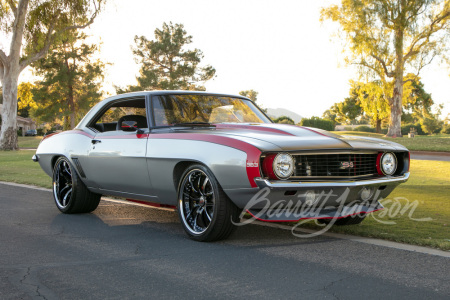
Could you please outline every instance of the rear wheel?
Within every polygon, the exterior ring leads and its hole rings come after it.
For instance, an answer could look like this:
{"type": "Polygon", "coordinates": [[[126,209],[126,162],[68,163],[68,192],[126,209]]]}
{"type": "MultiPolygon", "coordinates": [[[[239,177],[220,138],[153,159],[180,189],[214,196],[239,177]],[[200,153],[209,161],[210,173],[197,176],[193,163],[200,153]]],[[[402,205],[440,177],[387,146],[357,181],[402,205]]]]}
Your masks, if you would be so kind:
{"type": "Polygon", "coordinates": [[[227,238],[235,229],[232,220],[236,221],[238,213],[237,207],[233,204],[223,191],[211,171],[202,165],[192,165],[186,169],[181,177],[178,190],[178,211],[180,219],[184,229],[189,237],[197,241],[215,241],[227,238]]]}
{"type": "Polygon", "coordinates": [[[53,171],[53,196],[57,207],[61,212],[70,214],[75,213],[86,213],[91,212],[96,209],[99,203],[101,196],[102,195],[90,192],[78,176],[68,159],[64,157],[59,157],[55,164],[53,171]]]}

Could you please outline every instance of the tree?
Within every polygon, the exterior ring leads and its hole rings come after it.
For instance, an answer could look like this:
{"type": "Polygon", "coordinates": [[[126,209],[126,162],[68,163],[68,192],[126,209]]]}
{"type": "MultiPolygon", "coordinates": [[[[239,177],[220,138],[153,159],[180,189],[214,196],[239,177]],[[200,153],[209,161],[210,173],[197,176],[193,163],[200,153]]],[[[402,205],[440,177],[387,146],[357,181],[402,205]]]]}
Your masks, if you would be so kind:
{"type": "Polygon", "coordinates": [[[37,106],[33,98],[32,90],[34,86],[30,83],[28,82],[24,82],[18,85],[18,115],[25,118],[29,117],[30,109],[35,109],[38,107],[37,106]]]}
{"type": "Polygon", "coordinates": [[[381,133],[381,129],[382,121],[388,119],[390,113],[390,109],[386,94],[389,90],[389,86],[385,86],[380,80],[366,83],[361,82],[357,82],[351,81],[351,89],[358,95],[358,99],[359,103],[365,114],[371,118],[372,122],[376,129],[376,133],[381,133]]]}
{"type": "Polygon", "coordinates": [[[360,116],[362,116],[363,112],[362,108],[359,103],[357,91],[353,87],[350,91],[350,97],[345,98],[343,102],[336,103],[330,108],[329,113],[330,117],[331,116],[335,118],[331,121],[337,122],[343,124],[353,124],[351,125],[357,124],[356,119],[360,116]]]}
{"type": "Polygon", "coordinates": [[[258,103],[257,102],[258,99],[257,99],[259,92],[256,91],[252,89],[248,90],[244,90],[239,92],[239,95],[246,97],[253,101],[254,103],[258,105],[263,112],[267,114],[267,108],[264,108],[258,103]]]}
{"type": "Polygon", "coordinates": [[[324,119],[329,120],[333,122],[333,125],[341,124],[336,121],[337,116],[335,111],[333,109],[334,106],[332,106],[332,107],[324,112],[322,116],[324,119]]]}
{"type": "Polygon", "coordinates": [[[290,117],[286,116],[281,116],[273,120],[276,123],[284,124],[288,124],[295,125],[295,123],[290,117]]]}
{"type": "Polygon", "coordinates": [[[33,90],[34,100],[37,104],[36,108],[32,110],[32,114],[37,117],[40,121],[49,122],[59,119],[62,121],[64,130],[73,129],[81,118],[91,107],[101,99],[102,93],[100,92],[105,64],[98,60],[94,60],[93,57],[99,50],[98,46],[85,44],[86,35],[75,30],[69,30],[61,39],[57,44],[53,46],[45,60],[36,61],[33,65],[37,74],[44,79],[36,82],[36,88],[33,90]]]}
{"type": "Polygon", "coordinates": [[[21,72],[32,63],[40,59],[44,58],[50,47],[57,38],[69,29],[84,28],[93,23],[105,0],[9,0],[5,1],[0,0],[0,31],[10,39],[10,46],[8,50],[0,49],[0,79],[3,89],[3,98],[2,125],[0,136],[0,149],[13,150],[18,149],[16,127],[18,78],[21,72]],[[9,54],[5,53],[9,50],[9,54]]]}
{"type": "Polygon", "coordinates": [[[240,91],[239,94],[240,95],[248,98],[254,102],[258,101],[257,100],[257,96],[260,93],[252,89],[250,90],[248,90],[240,91]]]}
{"type": "Polygon", "coordinates": [[[385,85],[391,81],[392,89],[385,95],[390,108],[390,115],[388,136],[401,136],[401,123],[403,88],[405,83],[404,72],[409,71],[418,76],[419,72],[437,56],[445,57],[448,52],[448,46],[450,19],[450,0],[419,0],[415,1],[397,0],[388,1],[384,0],[342,0],[341,6],[333,5],[321,10],[321,20],[328,19],[338,23],[350,47],[351,54],[346,60],[357,65],[361,76],[374,80],[379,80],[385,85]]]}
{"type": "Polygon", "coordinates": [[[163,23],[162,29],[155,29],[155,40],[149,40],[144,36],[135,36],[134,40],[136,44],[133,51],[136,61],[142,65],[140,69],[140,76],[136,77],[137,81],[137,85],[131,85],[124,89],[116,87],[117,93],[122,93],[131,91],[148,90],[206,90],[202,83],[214,78],[216,70],[212,66],[208,65],[204,67],[200,67],[199,65],[204,56],[200,49],[186,50],[186,46],[192,43],[192,36],[188,35],[182,24],[174,24],[170,23],[163,23]]]}
{"type": "Polygon", "coordinates": [[[412,82],[412,88],[408,96],[409,100],[404,107],[403,115],[405,115],[405,123],[415,123],[420,122],[424,118],[433,118],[433,115],[431,109],[434,103],[430,93],[427,93],[424,88],[424,84],[420,80],[420,78],[412,82]]]}

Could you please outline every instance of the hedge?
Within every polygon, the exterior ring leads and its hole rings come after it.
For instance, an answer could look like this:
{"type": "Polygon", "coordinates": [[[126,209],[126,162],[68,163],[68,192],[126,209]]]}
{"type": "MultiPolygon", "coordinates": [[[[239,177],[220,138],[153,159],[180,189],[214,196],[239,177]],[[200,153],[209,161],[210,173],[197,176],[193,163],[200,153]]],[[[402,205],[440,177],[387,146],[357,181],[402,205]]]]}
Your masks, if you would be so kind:
{"type": "Polygon", "coordinates": [[[310,118],[303,118],[300,123],[301,126],[312,127],[313,127],[330,131],[334,130],[334,125],[332,121],[330,120],[323,119],[318,117],[312,117],[310,118]]]}

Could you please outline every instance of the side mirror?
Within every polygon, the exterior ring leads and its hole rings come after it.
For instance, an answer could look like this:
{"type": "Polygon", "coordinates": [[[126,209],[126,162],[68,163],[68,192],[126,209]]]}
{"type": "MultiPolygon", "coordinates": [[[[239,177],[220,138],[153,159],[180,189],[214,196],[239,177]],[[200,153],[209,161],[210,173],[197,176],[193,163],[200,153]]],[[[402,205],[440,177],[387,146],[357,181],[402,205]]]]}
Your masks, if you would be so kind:
{"type": "Polygon", "coordinates": [[[137,127],[137,122],[135,121],[123,121],[121,125],[121,129],[124,131],[137,131],[137,134],[141,134],[145,132],[137,127]]]}
{"type": "Polygon", "coordinates": [[[134,131],[138,130],[137,126],[137,122],[135,121],[123,121],[121,125],[121,129],[124,131],[134,131]]]}

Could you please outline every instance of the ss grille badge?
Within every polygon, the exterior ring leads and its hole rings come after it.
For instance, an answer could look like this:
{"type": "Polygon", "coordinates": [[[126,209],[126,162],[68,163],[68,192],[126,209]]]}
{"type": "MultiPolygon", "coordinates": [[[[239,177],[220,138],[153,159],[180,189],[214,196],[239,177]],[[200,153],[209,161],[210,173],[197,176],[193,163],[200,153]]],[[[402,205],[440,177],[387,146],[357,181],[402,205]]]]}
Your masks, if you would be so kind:
{"type": "Polygon", "coordinates": [[[347,169],[352,168],[354,167],[354,163],[352,162],[340,162],[340,169],[347,169]]]}

